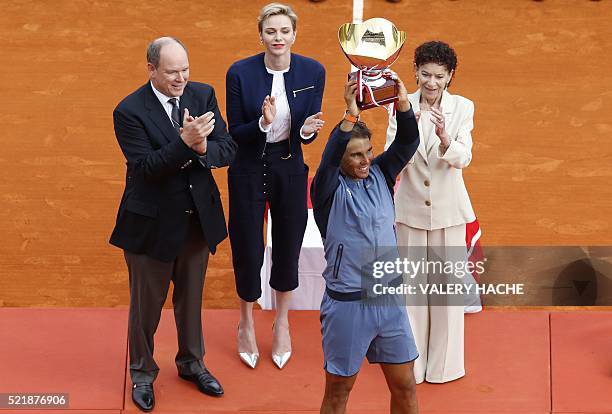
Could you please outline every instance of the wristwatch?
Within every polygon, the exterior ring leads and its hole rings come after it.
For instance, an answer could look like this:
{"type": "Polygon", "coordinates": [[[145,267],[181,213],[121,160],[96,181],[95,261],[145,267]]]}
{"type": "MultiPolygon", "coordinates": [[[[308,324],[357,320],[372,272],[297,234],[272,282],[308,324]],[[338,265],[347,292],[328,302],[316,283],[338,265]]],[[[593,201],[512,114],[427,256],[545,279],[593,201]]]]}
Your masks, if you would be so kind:
{"type": "Polygon", "coordinates": [[[355,116],[351,114],[347,111],[345,111],[345,114],[343,119],[354,124],[358,122],[359,118],[359,114],[358,116],[355,116]]]}

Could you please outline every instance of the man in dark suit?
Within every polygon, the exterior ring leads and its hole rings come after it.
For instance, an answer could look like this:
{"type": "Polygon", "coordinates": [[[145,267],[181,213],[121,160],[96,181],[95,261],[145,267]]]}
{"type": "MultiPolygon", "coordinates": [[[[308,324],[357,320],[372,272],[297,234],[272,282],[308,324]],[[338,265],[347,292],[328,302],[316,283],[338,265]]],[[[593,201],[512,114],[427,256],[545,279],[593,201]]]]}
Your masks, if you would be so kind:
{"type": "Polygon", "coordinates": [[[133,383],[132,400],[142,411],[151,411],[154,406],[153,383],[159,370],[153,358],[154,337],[171,280],[174,286],[173,301],[179,348],[175,360],[180,377],[196,384],[201,392],[215,396],[224,394],[221,385],[203,365],[204,347],[201,319],[202,293],[209,252],[214,254],[216,247],[227,235],[220,195],[210,169],[228,165],[235,153],[236,147],[219,112],[213,88],[204,83],[189,82],[189,64],[186,49],[178,39],[164,37],[152,41],[147,50],[149,82],[124,99],[113,113],[116,138],[127,161],[126,184],[110,243],[123,249],[129,273],[130,296],[129,333],[130,374],[133,383]]]}

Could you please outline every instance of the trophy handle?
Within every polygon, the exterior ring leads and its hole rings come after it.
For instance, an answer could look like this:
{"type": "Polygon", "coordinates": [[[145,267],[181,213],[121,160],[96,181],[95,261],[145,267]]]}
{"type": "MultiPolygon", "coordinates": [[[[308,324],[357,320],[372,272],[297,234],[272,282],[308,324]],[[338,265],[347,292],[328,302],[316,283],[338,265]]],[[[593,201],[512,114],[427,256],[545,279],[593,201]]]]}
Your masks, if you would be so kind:
{"type": "Polygon", "coordinates": [[[363,94],[363,72],[360,68],[357,72],[358,93],[358,102],[363,102],[364,99],[363,94]]]}

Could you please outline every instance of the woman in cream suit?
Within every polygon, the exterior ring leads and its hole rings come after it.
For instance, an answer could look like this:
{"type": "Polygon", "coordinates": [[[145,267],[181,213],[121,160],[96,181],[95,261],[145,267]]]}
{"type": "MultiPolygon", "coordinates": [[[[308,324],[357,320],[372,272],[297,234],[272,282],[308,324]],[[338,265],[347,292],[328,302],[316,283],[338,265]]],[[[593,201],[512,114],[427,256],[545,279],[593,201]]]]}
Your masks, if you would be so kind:
{"type": "MultiPolygon", "coordinates": [[[[408,97],[417,116],[421,140],[417,151],[400,175],[400,183],[395,197],[397,244],[414,261],[466,262],[465,225],[476,218],[462,177],[462,169],[468,166],[472,157],[473,102],[463,97],[450,94],[447,90],[455,71],[457,60],[454,50],[444,42],[434,41],[422,44],[415,50],[414,69],[419,89],[408,97]]],[[[463,298],[459,296],[435,297],[423,295],[408,297],[408,312],[420,356],[414,364],[416,383],[424,381],[441,383],[457,379],[465,375],[464,362],[464,329],[463,298]]],[[[444,283],[463,283],[460,272],[439,274],[430,269],[413,276],[411,284],[444,283]]],[[[396,129],[396,122],[391,109],[387,137],[387,147],[394,140],[396,129]]]]}

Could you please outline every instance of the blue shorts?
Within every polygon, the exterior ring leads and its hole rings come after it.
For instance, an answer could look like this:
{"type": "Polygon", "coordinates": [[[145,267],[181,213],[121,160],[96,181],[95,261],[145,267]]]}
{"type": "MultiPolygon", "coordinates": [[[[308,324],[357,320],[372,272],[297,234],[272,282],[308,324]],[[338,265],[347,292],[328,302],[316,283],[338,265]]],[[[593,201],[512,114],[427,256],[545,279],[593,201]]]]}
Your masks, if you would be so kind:
{"type": "Polygon", "coordinates": [[[393,303],[381,304],[369,304],[362,301],[340,301],[330,298],[326,292],[321,302],[320,314],[324,360],[324,369],[331,374],[341,376],[352,376],[358,372],[365,356],[372,363],[400,364],[410,362],[419,356],[408,318],[405,306],[393,303]]]}

